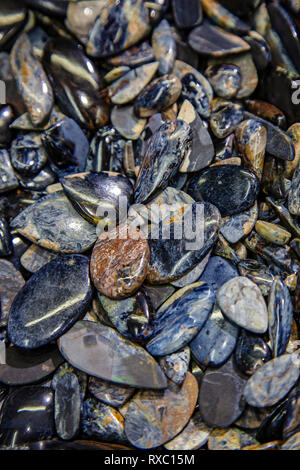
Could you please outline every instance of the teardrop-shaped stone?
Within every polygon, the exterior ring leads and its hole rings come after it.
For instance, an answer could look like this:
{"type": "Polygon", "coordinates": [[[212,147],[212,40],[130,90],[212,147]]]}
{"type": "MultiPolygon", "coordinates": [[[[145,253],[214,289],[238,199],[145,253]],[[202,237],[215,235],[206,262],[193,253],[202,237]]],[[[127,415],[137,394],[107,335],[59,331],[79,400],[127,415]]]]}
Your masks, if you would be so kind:
{"type": "Polygon", "coordinates": [[[268,316],[266,304],[260,290],[255,283],[244,277],[236,277],[224,283],[218,292],[217,299],[219,305],[223,312],[231,321],[244,328],[255,333],[265,333],[268,326],[268,316]]]}
{"type": "Polygon", "coordinates": [[[71,330],[59,339],[59,347],[66,360],[75,367],[93,376],[119,384],[140,388],[161,389],[167,386],[166,379],[158,365],[152,357],[141,347],[124,338],[113,329],[100,323],[96,323],[87,321],[78,321],[71,330]]]}
{"type": "Polygon", "coordinates": [[[299,352],[297,353],[282,355],[268,362],[259,368],[255,374],[248,380],[244,392],[244,396],[248,404],[255,407],[264,407],[271,406],[277,403],[288,393],[298,380],[300,371],[299,364],[299,352]]]}
{"type": "Polygon", "coordinates": [[[143,118],[139,118],[135,115],[133,106],[129,106],[120,107],[116,106],[112,109],[111,116],[111,122],[114,127],[124,138],[134,140],[138,139],[143,131],[147,121],[143,118]]]}
{"type": "Polygon", "coordinates": [[[260,220],[258,220],[255,225],[255,230],[265,241],[273,243],[277,245],[286,245],[289,241],[291,237],[291,233],[286,230],[282,227],[276,224],[260,220]]]}
{"type": "Polygon", "coordinates": [[[0,296],[1,308],[0,325],[4,327],[7,323],[11,306],[15,297],[20,290],[24,286],[25,282],[22,275],[15,267],[12,263],[4,259],[0,259],[0,296]]]}
{"type": "Polygon", "coordinates": [[[271,289],[268,304],[269,326],[269,335],[271,342],[271,349],[272,347],[274,357],[279,356],[285,352],[291,334],[293,315],[293,304],[287,285],[286,287],[278,275],[276,276],[271,289]]]}
{"type": "Polygon", "coordinates": [[[59,337],[72,326],[88,306],[92,295],[89,277],[89,259],[81,255],[70,255],[53,260],[31,277],[15,298],[11,308],[8,325],[8,334],[11,342],[17,346],[29,349],[37,348],[59,337]]]}
{"type": "Polygon", "coordinates": [[[223,218],[221,227],[220,232],[225,238],[229,243],[236,243],[246,236],[251,232],[254,227],[257,220],[258,214],[258,205],[256,201],[255,204],[247,210],[238,214],[230,216],[223,218]]]}
{"type": "Polygon", "coordinates": [[[197,201],[205,201],[215,205],[220,210],[222,217],[237,214],[246,210],[253,206],[259,193],[259,183],[257,178],[252,171],[233,165],[221,165],[219,166],[211,167],[192,177],[189,184],[187,192],[197,201]]]}
{"type": "Polygon", "coordinates": [[[190,345],[192,354],[201,365],[209,367],[218,367],[226,361],[232,353],[236,345],[239,331],[239,328],[226,319],[219,308],[215,306],[203,327],[197,335],[192,341],[190,345]]]}
{"type": "Polygon", "coordinates": [[[66,440],[73,439],[76,435],[79,429],[81,408],[82,405],[80,395],[80,385],[77,376],[73,373],[67,372],[57,380],[55,388],[55,401],[54,399],[55,406],[54,410],[55,414],[55,423],[58,436],[62,439],[66,440]]]}
{"type": "Polygon", "coordinates": [[[198,393],[198,385],[196,380],[192,374],[188,372],[186,378],[181,387],[171,382],[168,382],[168,387],[164,392],[150,391],[139,391],[130,402],[125,418],[125,429],[126,435],[131,444],[140,449],[149,449],[157,447],[167,442],[177,435],[184,427],[188,422],[194,410],[196,404],[198,393]]]}
{"type": "Polygon", "coordinates": [[[191,285],[176,292],[172,297],[167,300],[166,304],[162,305],[156,314],[153,324],[153,334],[147,345],[147,349],[153,356],[164,356],[175,352],[188,344],[194,338],[205,323],[213,307],[215,300],[215,296],[213,291],[206,283],[197,283],[191,285]]]}
{"type": "Polygon", "coordinates": [[[257,121],[251,119],[242,122],[235,130],[235,134],[237,141],[239,151],[243,158],[243,162],[246,167],[254,171],[260,181],[261,180],[263,171],[267,138],[267,132],[265,127],[257,121]]]}
{"type": "Polygon", "coordinates": [[[167,187],[170,180],[174,177],[186,155],[190,152],[192,135],[191,128],[186,122],[178,120],[168,121],[160,127],[158,131],[153,134],[149,141],[136,184],[135,189],[135,203],[144,203],[153,198],[158,192],[163,190],[167,187]]]}
{"type": "Polygon", "coordinates": [[[108,232],[103,232],[98,239],[92,253],[90,270],[93,282],[98,291],[107,296],[113,299],[120,299],[128,297],[133,294],[143,283],[147,275],[150,255],[148,243],[142,231],[139,230],[132,226],[124,224],[108,232]]]}
{"type": "Polygon", "coordinates": [[[20,213],[11,223],[11,228],[41,247],[57,252],[66,253],[79,253],[88,250],[95,242],[97,237],[95,227],[82,218],[74,208],[63,192],[59,191],[43,197],[20,213]]]}
{"type": "Polygon", "coordinates": [[[14,44],[11,54],[10,60],[12,71],[17,82],[18,87],[31,118],[33,124],[37,125],[41,124],[48,118],[54,103],[53,92],[45,72],[40,62],[35,58],[30,41],[26,33],[22,33],[14,44]]]}

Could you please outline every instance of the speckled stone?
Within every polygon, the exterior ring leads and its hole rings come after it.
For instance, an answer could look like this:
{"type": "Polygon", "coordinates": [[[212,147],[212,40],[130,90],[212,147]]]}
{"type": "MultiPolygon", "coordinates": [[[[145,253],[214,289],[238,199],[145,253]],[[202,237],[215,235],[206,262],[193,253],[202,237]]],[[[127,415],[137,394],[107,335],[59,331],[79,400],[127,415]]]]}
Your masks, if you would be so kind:
{"type": "Polygon", "coordinates": [[[211,25],[207,20],[203,24],[193,29],[189,35],[188,40],[190,47],[201,55],[217,57],[223,57],[231,54],[235,54],[247,51],[251,48],[245,41],[238,36],[228,32],[221,28],[220,27],[211,25]]]}
{"type": "Polygon", "coordinates": [[[208,440],[209,436],[212,431],[212,429],[205,424],[202,419],[199,411],[196,411],[190,420],[188,424],[181,433],[180,433],[173,439],[164,445],[167,450],[176,451],[181,451],[196,450],[200,448],[205,445],[208,440]]]}
{"type": "Polygon", "coordinates": [[[64,357],[75,367],[93,376],[116,383],[140,388],[161,389],[167,386],[166,379],[158,365],[152,357],[141,347],[125,339],[113,329],[100,323],[96,323],[87,321],[78,321],[72,329],[60,338],[59,343],[60,350],[64,357]],[[105,361],[99,361],[100,357],[105,357],[105,361]]]}
{"type": "Polygon", "coordinates": [[[190,101],[185,99],[178,115],[178,119],[186,122],[190,125],[192,132],[192,145],[190,153],[187,154],[179,170],[181,173],[198,171],[208,166],[213,160],[215,152],[213,143],[210,135],[203,122],[190,101]]]}
{"type": "Polygon", "coordinates": [[[294,173],[292,181],[291,189],[289,193],[288,205],[289,211],[292,215],[300,216],[300,189],[299,191],[300,184],[300,163],[299,163],[294,173]]]}
{"type": "Polygon", "coordinates": [[[214,89],[215,93],[221,98],[230,99],[235,97],[240,88],[242,79],[240,70],[238,66],[227,64],[219,65],[211,66],[206,69],[205,73],[214,89]]]}
{"type": "Polygon", "coordinates": [[[216,304],[208,319],[200,331],[190,344],[191,350],[194,357],[201,365],[209,367],[218,367],[226,361],[232,353],[235,348],[237,341],[239,332],[239,328],[226,319],[222,314],[222,313],[216,304]]]}
{"type": "Polygon", "coordinates": [[[151,80],[157,71],[159,66],[159,62],[152,62],[152,63],[143,65],[135,69],[130,71],[119,79],[111,84],[108,89],[108,93],[111,98],[112,103],[119,105],[123,105],[130,102],[134,100],[144,88],[151,80]]]}
{"type": "Polygon", "coordinates": [[[124,405],[134,393],[135,389],[131,387],[127,387],[94,377],[89,377],[88,388],[90,393],[96,398],[100,401],[106,404],[116,408],[124,405]]]}
{"type": "Polygon", "coordinates": [[[232,133],[233,133],[239,124],[244,118],[243,110],[240,104],[225,100],[221,98],[216,98],[212,104],[212,111],[210,117],[210,126],[211,130],[216,137],[220,139],[227,137],[232,133]]]}
{"type": "Polygon", "coordinates": [[[260,181],[261,180],[263,172],[264,163],[267,140],[267,130],[261,123],[252,119],[244,121],[235,129],[235,134],[239,151],[242,156],[244,165],[255,173],[260,181]]]}
{"type": "Polygon", "coordinates": [[[77,212],[64,194],[60,191],[41,198],[23,211],[11,222],[11,228],[41,247],[57,252],[66,253],[78,253],[88,250],[95,242],[97,237],[95,227],[83,219],[77,212]]]}
{"type": "Polygon", "coordinates": [[[147,277],[147,281],[154,284],[168,283],[178,279],[195,267],[210,251],[216,240],[217,234],[220,224],[220,214],[216,207],[207,203],[202,204],[193,204],[182,210],[181,217],[181,223],[183,226],[183,237],[180,239],[175,238],[176,231],[178,227],[179,222],[171,222],[170,227],[170,237],[166,240],[165,232],[168,228],[166,224],[162,222],[159,223],[157,229],[157,239],[149,238],[150,256],[150,267],[147,277]],[[186,220],[190,219],[191,225],[188,229],[184,230],[184,224],[182,221],[182,216],[186,220]],[[196,233],[196,217],[198,230],[202,225],[202,232],[203,237],[197,237],[198,231],[196,233]]]}
{"type": "Polygon", "coordinates": [[[256,201],[255,204],[247,210],[239,214],[234,215],[223,218],[221,227],[220,232],[225,238],[229,243],[236,243],[246,236],[251,232],[254,227],[258,217],[258,205],[256,201]]]}
{"type": "Polygon", "coordinates": [[[214,427],[229,427],[240,416],[244,409],[245,405],[242,395],[246,381],[235,369],[232,359],[229,359],[224,365],[217,369],[207,369],[201,381],[199,396],[199,401],[200,411],[202,418],[207,425],[214,427]]]}
{"type": "Polygon", "coordinates": [[[148,243],[141,231],[130,225],[124,224],[109,232],[103,232],[98,239],[93,250],[90,269],[93,282],[98,291],[107,296],[114,299],[120,299],[128,297],[133,294],[143,283],[147,275],[150,255],[148,243]]]}
{"type": "Polygon", "coordinates": [[[259,443],[251,435],[234,427],[229,429],[217,429],[213,430],[209,437],[208,442],[208,449],[212,451],[236,450],[240,450],[244,447],[251,445],[256,445],[259,443]]]}
{"type": "Polygon", "coordinates": [[[226,30],[234,32],[238,34],[244,34],[249,31],[250,27],[243,21],[237,16],[232,13],[232,4],[229,9],[225,8],[226,4],[223,7],[222,3],[214,0],[202,0],[203,9],[206,14],[212,21],[220,26],[226,30]]]}
{"type": "Polygon", "coordinates": [[[142,449],[148,449],[155,448],[169,441],[179,433],[188,422],[193,413],[196,404],[198,393],[198,385],[196,380],[191,373],[188,373],[181,387],[171,382],[168,383],[168,387],[164,392],[148,391],[141,391],[137,393],[130,403],[125,418],[125,429],[126,435],[130,443],[136,447],[142,449]]]}
{"type": "Polygon", "coordinates": [[[91,299],[92,293],[88,272],[89,265],[88,258],[81,255],[69,255],[54,260],[47,264],[31,277],[14,299],[9,316],[8,329],[8,335],[11,342],[17,346],[29,349],[37,348],[50,342],[60,336],[71,327],[86,309],[91,299]]]}
{"type": "Polygon", "coordinates": [[[80,422],[81,406],[82,406],[80,394],[80,385],[77,376],[73,373],[67,372],[59,378],[56,383],[54,398],[54,408],[56,431],[60,438],[66,440],[73,439],[79,431],[80,422]]]}
{"type": "Polygon", "coordinates": [[[209,97],[206,92],[206,88],[201,81],[198,81],[196,75],[192,73],[188,73],[181,78],[182,86],[182,92],[181,94],[183,99],[190,101],[193,106],[200,116],[204,118],[208,118],[211,112],[210,103],[209,97]]]}
{"type": "Polygon", "coordinates": [[[46,264],[54,259],[58,256],[57,253],[52,252],[44,249],[34,244],[29,247],[21,257],[20,261],[23,267],[29,272],[34,273],[40,269],[46,264]]]}
{"type": "Polygon", "coordinates": [[[171,27],[169,23],[166,19],[163,19],[154,30],[152,36],[152,46],[155,56],[156,60],[159,61],[159,68],[158,70],[161,75],[167,74],[171,72],[173,68],[176,56],[176,42],[172,33],[171,27]]]}
{"type": "Polygon", "coordinates": [[[143,203],[147,202],[168,186],[169,182],[175,175],[186,155],[190,152],[192,136],[191,128],[186,122],[179,120],[171,120],[162,125],[156,133],[150,138],[135,187],[135,203],[143,203]]]}
{"type": "Polygon", "coordinates": [[[292,353],[279,356],[260,367],[254,375],[247,382],[244,392],[244,396],[248,404],[257,407],[264,407],[271,406],[277,403],[288,393],[298,380],[299,376],[299,353],[292,353]]]}
{"type": "Polygon", "coordinates": [[[90,30],[98,16],[101,12],[104,6],[106,6],[107,2],[106,0],[90,0],[88,1],[70,2],[67,7],[66,18],[65,22],[68,29],[72,32],[77,36],[79,40],[85,44],[87,43],[90,30]]]}
{"type": "Polygon", "coordinates": [[[188,346],[187,346],[182,349],[176,352],[166,356],[159,358],[159,364],[166,376],[172,381],[179,385],[184,381],[189,367],[190,359],[190,350],[188,346]]]}
{"type": "Polygon", "coordinates": [[[10,156],[8,150],[4,149],[5,148],[0,148],[0,193],[1,193],[17,188],[19,184],[11,164],[10,156]]]}
{"type": "Polygon", "coordinates": [[[134,110],[136,115],[142,118],[149,117],[170,107],[172,104],[176,102],[180,95],[182,90],[182,85],[179,79],[174,75],[165,75],[155,79],[146,86],[136,99],[134,105],[134,110]]]}
{"type": "Polygon", "coordinates": [[[117,410],[94,399],[90,398],[83,402],[82,416],[82,430],[85,435],[96,439],[100,439],[104,441],[119,442],[124,442],[126,439],[124,431],[124,418],[117,410]]]}
{"type": "Polygon", "coordinates": [[[6,348],[5,364],[0,364],[0,382],[11,386],[32,384],[45,378],[55,371],[59,365],[64,361],[55,344],[43,349],[41,349],[33,352],[33,353],[22,350],[13,346],[6,348]]]}
{"type": "Polygon", "coordinates": [[[211,102],[213,98],[213,90],[211,85],[207,78],[195,68],[187,63],[184,62],[180,60],[176,60],[175,63],[174,68],[172,73],[175,75],[181,80],[188,74],[193,74],[197,82],[201,85],[207,97],[209,102],[211,102]]]}
{"type": "Polygon", "coordinates": [[[255,225],[255,230],[265,241],[273,243],[277,245],[286,245],[289,241],[291,237],[291,233],[279,225],[264,221],[258,220],[255,225]]]}
{"type": "Polygon", "coordinates": [[[279,276],[276,276],[272,285],[269,297],[268,305],[269,325],[269,336],[274,357],[279,356],[285,352],[289,339],[291,333],[293,316],[293,305],[289,290],[282,281],[279,276]]]}
{"type": "Polygon", "coordinates": [[[217,206],[223,217],[240,213],[248,209],[254,205],[259,192],[259,183],[254,173],[249,170],[233,165],[221,165],[219,166],[211,167],[192,177],[189,183],[187,192],[197,201],[206,201],[217,206]]]}
{"type": "Polygon", "coordinates": [[[215,293],[216,294],[224,283],[238,276],[239,274],[237,269],[235,265],[231,261],[219,256],[212,256],[209,260],[204,271],[199,280],[208,284],[212,287],[215,293]]]}
{"type": "Polygon", "coordinates": [[[9,394],[2,406],[0,417],[0,440],[3,445],[13,446],[29,442],[50,439],[54,436],[54,422],[53,417],[54,413],[53,404],[53,394],[52,390],[46,387],[35,387],[23,387],[15,389],[9,394]]]}
{"type": "Polygon", "coordinates": [[[147,345],[147,349],[153,356],[164,356],[175,352],[190,343],[205,323],[213,307],[215,300],[215,296],[212,289],[206,283],[197,283],[191,285],[176,292],[157,312],[153,324],[153,334],[147,345]]]}
{"type": "Polygon", "coordinates": [[[90,31],[87,46],[87,54],[96,57],[104,57],[110,55],[115,55],[120,52],[139,42],[149,31],[149,24],[147,12],[143,0],[122,0],[117,4],[112,0],[108,0],[97,18],[90,31]]]}
{"type": "Polygon", "coordinates": [[[135,115],[133,105],[119,107],[115,106],[111,112],[111,120],[112,124],[115,128],[122,136],[127,139],[135,140],[139,138],[146,124],[146,119],[139,118],[135,115]]]}
{"type": "Polygon", "coordinates": [[[33,124],[37,125],[41,124],[48,118],[54,103],[53,92],[47,76],[40,63],[34,56],[31,44],[27,34],[23,32],[14,44],[11,54],[10,60],[12,71],[17,82],[18,87],[31,118],[33,124]]]}
{"type": "Polygon", "coordinates": [[[0,259],[0,296],[1,308],[0,325],[4,327],[7,323],[11,306],[16,295],[21,290],[25,283],[22,274],[16,269],[12,263],[4,259],[0,259]]]}
{"type": "Polygon", "coordinates": [[[241,276],[228,281],[218,290],[217,299],[218,303],[223,313],[232,321],[238,325],[254,333],[265,333],[268,327],[268,316],[266,304],[260,290],[255,283],[246,278],[241,276]]]}
{"type": "Polygon", "coordinates": [[[244,374],[249,376],[254,374],[263,364],[269,361],[272,357],[272,353],[269,347],[261,337],[257,335],[251,333],[245,330],[242,330],[239,337],[237,345],[235,351],[235,362],[239,370],[244,374]]]}

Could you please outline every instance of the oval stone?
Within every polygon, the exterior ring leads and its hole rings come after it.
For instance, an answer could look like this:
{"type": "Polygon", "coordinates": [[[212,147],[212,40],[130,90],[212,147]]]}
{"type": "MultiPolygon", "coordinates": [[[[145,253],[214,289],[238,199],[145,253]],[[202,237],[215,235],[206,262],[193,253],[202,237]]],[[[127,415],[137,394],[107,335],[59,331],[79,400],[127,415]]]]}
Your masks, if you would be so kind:
{"type": "Polygon", "coordinates": [[[188,186],[188,193],[197,201],[205,201],[215,205],[220,211],[223,217],[240,213],[248,209],[253,206],[259,193],[259,183],[257,178],[253,172],[235,165],[220,165],[211,167],[192,177],[188,186]]]}
{"type": "Polygon", "coordinates": [[[223,313],[232,321],[243,328],[255,333],[265,333],[268,327],[268,314],[266,304],[259,288],[256,284],[245,277],[240,276],[227,281],[219,290],[217,296],[218,303],[223,313]]]}
{"type": "Polygon", "coordinates": [[[57,379],[55,389],[55,410],[54,408],[56,430],[59,437],[65,440],[73,439],[79,430],[81,407],[82,406],[80,394],[80,385],[77,377],[75,373],[66,372],[65,374],[57,379]]]}
{"type": "Polygon", "coordinates": [[[273,356],[276,357],[284,353],[287,347],[291,333],[293,317],[293,306],[292,299],[290,295],[288,287],[282,281],[279,276],[276,276],[272,285],[269,297],[268,305],[269,327],[269,334],[273,356]]]}
{"type": "Polygon", "coordinates": [[[178,291],[157,311],[156,317],[153,323],[153,334],[147,346],[147,350],[154,356],[164,356],[175,352],[188,344],[199,331],[206,321],[213,307],[215,300],[215,296],[212,289],[206,283],[196,283],[178,291]]]}
{"type": "Polygon", "coordinates": [[[25,282],[22,275],[15,267],[12,263],[4,259],[0,259],[0,302],[1,308],[0,325],[4,327],[7,323],[11,306],[15,297],[20,290],[24,286],[25,282]]]}
{"type": "Polygon", "coordinates": [[[194,410],[196,404],[198,393],[198,385],[196,380],[192,374],[188,373],[181,387],[171,382],[168,383],[168,387],[164,392],[150,391],[141,391],[136,394],[129,404],[125,418],[125,429],[126,435],[131,444],[140,449],[149,449],[158,447],[176,436],[184,427],[188,422],[194,410]]]}
{"type": "Polygon", "coordinates": [[[116,383],[140,388],[161,389],[167,386],[166,379],[160,368],[153,358],[141,347],[124,338],[113,329],[100,323],[96,323],[87,321],[79,321],[71,330],[60,338],[59,343],[60,350],[64,357],[75,367],[93,376],[116,383]],[[103,360],[99,360],[102,356],[103,360]]]}
{"type": "Polygon", "coordinates": [[[88,250],[95,242],[97,237],[95,227],[87,222],[79,215],[63,192],[59,191],[43,197],[28,207],[13,219],[11,223],[11,228],[17,231],[26,238],[42,247],[56,252],[67,253],[79,253],[88,250]]]}
{"type": "Polygon", "coordinates": [[[8,325],[8,335],[11,342],[17,346],[29,349],[37,348],[57,338],[70,328],[87,308],[91,299],[92,293],[89,277],[89,259],[80,255],[69,255],[54,260],[46,265],[31,277],[15,298],[11,308],[8,325]]]}

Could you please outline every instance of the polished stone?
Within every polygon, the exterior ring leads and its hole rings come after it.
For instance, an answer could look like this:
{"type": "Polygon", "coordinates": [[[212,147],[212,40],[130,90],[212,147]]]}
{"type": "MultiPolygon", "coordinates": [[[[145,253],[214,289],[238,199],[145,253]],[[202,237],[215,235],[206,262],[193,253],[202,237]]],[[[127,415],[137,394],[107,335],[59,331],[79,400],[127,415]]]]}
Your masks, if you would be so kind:
{"type": "Polygon", "coordinates": [[[176,281],[172,281],[172,285],[176,287],[181,287],[179,288],[185,287],[195,282],[199,279],[206,267],[211,255],[211,250],[203,259],[200,263],[199,263],[192,269],[186,274],[177,280],[176,281]]]}
{"type": "Polygon", "coordinates": [[[279,225],[264,221],[258,220],[255,225],[255,230],[262,238],[268,242],[273,243],[280,246],[282,245],[286,245],[289,241],[291,237],[291,233],[279,225]]]}
{"type": "Polygon", "coordinates": [[[130,398],[134,394],[135,389],[131,387],[127,387],[94,377],[89,377],[88,388],[89,392],[98,400],[104,403],[113,407],[117,408],[124,405],[130,398]]]}
{"type": "Polygon", "coordinates": [[[172,30],[169,22],[164,18],[154,30],[152,36],[152,46],[155,56],[156,60],[159,61],[159,67],[158,72],[162,75],[171,73],[173,68],[176,56],[176,42],[172,33],[172,30]]]}
{"type": "Polygon", "coordinates": [[[0,256],[8,256],[12,254],[13,248],[11,235],[9,229],[8,223],[4,217],[0,216],[0,256]]]}
{"type": "Polygon", "coordinates": [[[88,307],[92,294],[88,271],[89,267],[88,258],[78,255],[70,255],[53,260],[31,276],[31,277],[15,298],[10,311],[8,326],[8,335],[11,342],[17,346],[29,349],[34,349],[46,344],[59,337],[70,328],[88,307]]]}
{"type": "Polygon", "coordinates": [[[82,417],[82,430],[85,435],[105,441],[118,442],[124,442],[126,439],[124,431],[124,418],[117,410],[92,398],[89,398],[83,402],[82,417]]]}
{"type": "Polygon", "coordinates": [[[215,296],[212,289],[206,283],[197,283],[189,286],[178,291],[162,305],[156,314],[153,324],[153,334],[147,345],[147,349],[153,356],[164,356],[175,352],[188,344],[194,338],[205,323],[213,307],[215,300],[215,296]]]}
{"type": "Polygon", "coordinates": [[[23,254],[20,259],[21,264],[25,269],[31,273],[34,273],[43,267],[43,266],[57,257],[57,253],[52,252],[44,249],[38,246],[33,244],[23,254]]]}
{"type": "Polygon", "coordinates": [[[205,73],[214,89],[215,93],[221,98],[230,99],[235,97],[241,86],[241,82],[242,78],[240,70],[238,66],[227,64],[221,65],[211,66],[206,69],[205,73]]]}
{"type": "Polygon", "coordinates": [[[174,451],[187,451],[196,450],[200,448],[205,445],[208,440],[209,436],[212,431],[212,429],[205,424],[202,419],[200,412],[196,411],[183,431],[180,433],[173,439],[164,445],[167,450],[174,451]]]}
{"type": "Polygon", "coordinates": [[[161,389],[167,386],[166,379],[158,365],[152,357],[141,347],[125,339],[118,333],[110,327],[97,323],[86,321],[81,321],[76,323],[72,329],[60,338],[59,343],[59,347],[61,352],[67,360],[75,367],[93,376],[116,383],[140,388],[161,389]],[[102,356],[105,360],[99,361],[102,356]]]}
{"type": "Polygon", "coordinates": [[[272,353],[269,347],[260,336],[254,334],[244,330],[242,330],[240,335],[238,341],[235,351],[235,361],[238,368],[243,374],[248,375],[252,375],[265,363],[272,359],[272,353]]]}
{"type": "MultiPolygon", "coordinates": [[[[247,109],[253,114],[274,124],[274,125],[284,129],[286,128],[286,118],[283,112],[275,106],[268,102],[260,100],[252,100],[250,99],[246,101],[247,109]]],[[[297,126],[293,129],[297,130],[297,126]]]]}
{"type": "Polygon", "coordinates": [[[81,408],[82,405],[80,397],[80,385],[77,376],[73,373],[67,372],[58,379],[55,386],[54,401],[55,424],[57,433],[60,438],[66,440],[73,439],[79,431],[81,408]]]}
{"type": "Polygon", "coordinates": [[[181,387],[171,382],[168,382],[168,387],[164,392],[150,391],[139,391],[131,401],[127,410],[125,418],[125,429],[126,435],[130,443],[136,447],[142,449],[148,449],[155,448],[169,441],[174,437],[185,427],[193,413],[196,404],[198,393],[198,385],[196,380],[191,373],[188,373],[181,387]]]}
{"type": "Polygon", "coordinates": [[[203,15],[201,2],[197,0],[190,0],[188,6],[184,0],[172,0],[172,6],[174,19],[178,28],[186,29],[184,28],[191,28],[201,23],[202,21],[203,15]]]}
{"type": "Polygon", "coordinates": [[[8,150],[0,148],[0,193],[1,193],[17,188],[19,183],[14,173],[14,171],[11,164],[10,156],[8,150]]]}
{"type": "Polygon", "coordinates": [[[79,215],[63,192],[60,191],[55,193],[44,196],[21,212],[11,223],[11,228],[41,247],[57,252],[66,253],[78,253],[88,250],[95,242],[97,237],[95,227],[86,221],[79,215]]]}
{"type": "Polygon", "coordinates": [[[249,31],[250,27],[243,21],[239,17],[234,15],[231,11],[226,9],[222,4],[217,1],[213,0],[202,0],[203,9],[207,16],[215,23],[221,27],[229,31],[234,32],[238,34],[244,34],[249,31]]]}
{"type": "Polygon", "coordinates": [[[237,243],[251,232],[254,227],[257,220],[258,214],[258,206],[256,201],[255,204],[247,210],[236,215],[230,216],[223,218],[221,227],[220,232],[225,238],[229,243],[237,243]]]}
{"type": "Polygon", "coordinates": [[[259,180],[261,180],[263,172],[267,139],[267,130],[260,122],[252,119],[244,121],[236,128],[235,133],[238,148],[243,160],[244,166],[254,172],[257,176],[259,180]]]}
{"type": "Polygon", "coordinates": [[[148,41],[145,41],[141,43],[133,46],[121,53],[115,56],[109,57],[106,58],[107,63],[112,66],[123,66],[125,65],[134,68],[143,64],[149,63],[155,61],[155,57],[154,52],[148,41]]]}
{"type": "Polygon", "coordinates": [[[173,382],[179,385],[184,381],[189,368],[190,358],[190,350],[188,346],[187,346],[182,349],[176,352],[166,356],[159,358],[159,364],[161,368],[167,377],[173,382]]]}
{"type": "Polygon", "coordinates": [[[6,260],[2,259],[0,261],[0,296],[1,308],[0,325],[4,327],[7,323],[11,306],[16,295],[21,290],[25,283],[22,274],[16,269],[12,263],[6,260]]]}
{"type": "Polygon", "coordinates": [[[218,303],[223,313],[232,321],[243,328],[255,333],[265,333],[268,327],[268,317],[267,308],[264,299],[260,290],[255,283],[246,278],[247,277],[236,277],[226,282],[219,290],[217,296],[218,303]]]}
{"type": "Polygon", "coordinates": [[[20,132],[13,141],[11,145],[10,152],[11,162],[15,170],[22,174],[31,176],[37,173],[46,165],[47,161],[47,155],[44,148],[42,144],[41,138],[39,134],[35,132],[31,132],[24,134],[20,132]]]}
{"type": "Polygon", "coordinates": [[[9,144],[12,138],[12,133],[10,129],[10,125],[14,119],[14,112],[13,108],[9,105],[2,105],[4,106],[0,106],[0,146],[5,146],[9,144]]]}
{"type": "Polygon", "coordinates": [[[181,78],[182,85],[182,91],[181,95],[184,100],[188,100],[193,106],[199,115],[204,118],[208,118],[211,112],[210,105],[210,100],[205,88],[202,83],[198,81],[196,76],[192,73],[188,73],[181,78]]]}
{"type": "Polygon", "coordinates": [[[252,445],[257,445],[258,443],[252,435],[240,430],[236,427],[232,427],[228,429],[214,429],[210,435],[208,441],[208,449],[211,451],[226,451],[241,450],[246,447],[252,445]]]}
{"type": "Polygon", "coordinates": [[[139,118],[135,115],[133,105],[119,107],[115,106],[112,110],[111,115],[111,120],[112,124],[115,128],[124,138],[134,140],[138,139],[143,131],[147,121],[143,118],[139,118]]]}
{"type": "Polygon", "coordinates": [[[300,214],[300,163],[299,163],[294,173],[292,181],[292,185],[289,194],[289,198],[288,202],[289,212],[293,215],[299,216],[300,214]]]}
{"type": "Polygon", "coordinates": [[[220,211],[223,217],[240,213],[252,207],[259,193],[259,183],[253,172],[235,165],[222,165],[211,167],[192,177],[189,183],[187,192],[197,201],[205,201],[215,205],[220,211]]]}
{"type": "Polygon", "coordinates": [[[290,295],[288,287],[285,286],[279,276],[276,276],[272,285],[269,297],[268,304],[269,328],[269,335],[271,344],[271,348],[273,352],[273,357],[281,356],[286,350],[291,333],[293,316],[293,306],[292,299],[290,295]]]}
{"type": "Polygon", "coordinates": [[[216,294],[225,282],[238,276],[239,274],[237,269],[235,265],[231,261],[219,256],[212,256],[209,260],[203,273],[200,277],[199,280],[208,284],[212,287],[215,293],[216,294]]]}
{"type": "Polygon", "coordinates": [[[244,118],[243,110],[240,104],[229,101],[224,100],[220,98],[214,101],[210,118],[210,126],[213,133],[217,138],[221,139],[227,137],[234,132],[240,123],[244,118]]]}

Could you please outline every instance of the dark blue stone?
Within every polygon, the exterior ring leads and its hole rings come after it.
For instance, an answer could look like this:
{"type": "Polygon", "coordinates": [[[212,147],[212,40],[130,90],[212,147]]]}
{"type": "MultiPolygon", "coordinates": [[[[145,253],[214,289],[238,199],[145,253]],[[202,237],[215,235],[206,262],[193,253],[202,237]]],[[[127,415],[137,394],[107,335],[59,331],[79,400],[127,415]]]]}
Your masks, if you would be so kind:
{"type": "Polygon", "coordinates": [[[157,313],[158,317],[153,322],[154,333],[150,341],[147,345],[147,349],[153,356],[164,356],[175,352],[188,344],[203,326],[212,310],[215,300],[215,296],[211,287],[204,283],[188,290],[184,288],[181,296],[179,290],[174,296],[174,302],[169,303],[172,298],[167,301],[167,307],[162,306],[157,313]]]}
{"type": "Polygon", "coordinates": [[[37,173],[44,167],[47,162],[47,155],[41,141],[39,134],[35,132],[30,132],[26,134],[20,133],[12,143],[10,151],[11,158],[11,162],[15,170],[16,170],[22,174],[29,175],[33,175],[37,173]]]}
{"type": "Polygon", "coordinates": [[[68,330],[88,307],[92,294],[89,277],[89,259],[81,255],[68,255],[54,260],[47,264],[33,275],[18,293],[13,302],[10,313],[8,325],[8,336],[11,342],[17,346],[30,349],[38,348],[59,337],[68,330]]]}
{"type": "Polygon", "coordinates": [[[260,187],[258,179],[252,171],[246,169],[236,165],[221,165],[206,169],[191,178],[187,192],[197,201],[205,201],[215,205],[220,211],[223,217],[240,213],[252,207],[258,196],[260,187]]]}
{"type": "Polygon", "coordinates": [[[204,326],[190,344],[192,354],[201,365],[211,367],[215,367],[224,363],[230,356],[235,348],[239,332],[239,328],[226,319],[222,314],[221,310],[216,306],[210,315],[204,326]]]}
{"type": "Polygon", "coordinates": [[[200,278],[199,281],[205,282],[209,284],[213,287],[215,294],[216,294],[222,285],[226,282],[235,277],[239,276],[238,270],[232,262],[222,257],[216,256],[210,258],[203,273],[200,278]]]}

